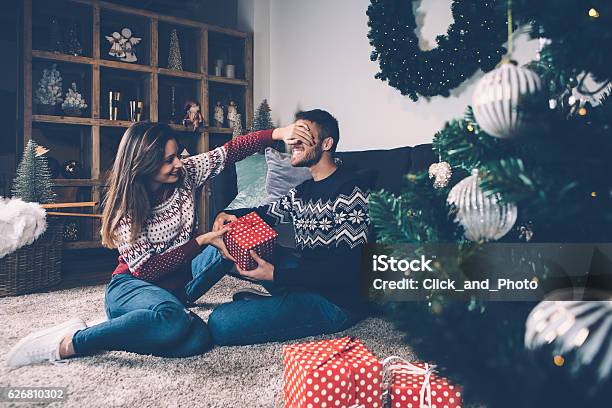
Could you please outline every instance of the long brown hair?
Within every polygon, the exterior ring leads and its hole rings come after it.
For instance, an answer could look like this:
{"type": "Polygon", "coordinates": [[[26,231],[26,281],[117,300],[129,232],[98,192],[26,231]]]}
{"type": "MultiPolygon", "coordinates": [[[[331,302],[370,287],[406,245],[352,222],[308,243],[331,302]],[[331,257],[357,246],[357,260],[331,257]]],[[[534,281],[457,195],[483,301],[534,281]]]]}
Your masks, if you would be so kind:
{"type": "Polygon", "coordinates": [[[151,207],[151,194],[148,181],[152,177],[156,175],[163,163],[166,143],[174,138],[171,127],[164,124],[145,122],[139,122],[130,126],[125,132],[121,139],[113,166],[108,179],[108,190],[103,203],[103,208],[101,231],[102,244],[108,248],[116,248],[115,230],[122,218],[126,217],[130,224],[130,241],[134,241],[140,232],[149,214],[151,207]]]}

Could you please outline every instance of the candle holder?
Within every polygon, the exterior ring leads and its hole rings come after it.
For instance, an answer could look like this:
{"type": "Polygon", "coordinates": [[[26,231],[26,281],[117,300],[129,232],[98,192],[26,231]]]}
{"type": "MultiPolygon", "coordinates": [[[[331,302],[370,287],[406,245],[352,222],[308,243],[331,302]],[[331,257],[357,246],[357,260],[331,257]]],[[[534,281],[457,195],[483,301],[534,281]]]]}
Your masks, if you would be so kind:
{"type": "Polygon", "coordinates": [[[176,91],[175,86],[171,86],[171,109],[169,123],[174,124],[178,123],[178,119],[176,113],[176,91]]]}
{"type": "Polygon", "coordinates": [[[143,108],[143,102],[141,101],[135,100],[131,100],[129,101],[130,111],[130,120],[133,122],[137,122],[141,121],[142,112],[143,108]]]}
{"type": "Polygon", "coordinates": [[[121,96],[121,92],[117,91],[109,91],[109,119],[112,120],[117,120],[120,103],[121,96]]]}

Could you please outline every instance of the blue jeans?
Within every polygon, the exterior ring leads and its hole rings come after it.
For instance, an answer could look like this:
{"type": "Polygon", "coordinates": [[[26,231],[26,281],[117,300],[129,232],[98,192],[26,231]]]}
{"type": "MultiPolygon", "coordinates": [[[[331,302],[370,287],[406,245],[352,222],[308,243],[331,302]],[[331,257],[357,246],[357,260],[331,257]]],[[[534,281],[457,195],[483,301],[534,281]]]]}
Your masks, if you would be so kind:
{"type": "MultiPolygon", "coordinates": [[[[234,301],[218,306],[209,317],[208,324],[214,343],[218,345],[243,345],[288,340],[341,331],[351,327],[362,317],[360,313],[338,306],[318,293],[280,288],[272,282],[260,282],[272,296],[253,299],[234,301]]],[[[277,248],[274,266],[286,268],[296,266],[297,260],[290,252],[277,248]]],[[[204,274],[220,272],[214,268],[207,268],[204,274]]]]}
{"type": "Polygon", "coordinates": [[[76,354],[89,354],[96,351],[107,350],[120,350],[166,357],[185,357],[204,353],[213,345],[208,327],[201,318],[187,309],[185,305],[196,300],[215,284],[234,264],[221,258],[216,249],[212,252],[208,247],[192,260],[191,268],[193,279],[181,290],[174,293],[128,274],[115,275],[107,286],[105,294],[105,305],[108,321],[76,332],[72,339],[76,354]]]}

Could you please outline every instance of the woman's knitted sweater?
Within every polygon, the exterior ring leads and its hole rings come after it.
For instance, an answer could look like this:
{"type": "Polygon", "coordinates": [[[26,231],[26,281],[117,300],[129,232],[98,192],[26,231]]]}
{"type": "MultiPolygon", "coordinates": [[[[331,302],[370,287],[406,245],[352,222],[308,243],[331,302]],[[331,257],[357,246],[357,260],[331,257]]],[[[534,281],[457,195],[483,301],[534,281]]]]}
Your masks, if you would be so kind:
{"type": "Polygon", "coordinates": [[[175,187],[169,197],[153,207],[140,232],[134,241],[130,243],[131,222],[129,217],[122,218],[115,231],[119,254],[119,264],[112,274],[130,273],[135,277],[154,283],[158,286],[173,290],[181,287],[191,279],[190,261],[202,250],[195,239],[197,228],[195,193],[205,182],[217,175],[228,165],[241,160],[272,144],[272,129],[256,132],[233,139],[224,145],[213,150],[183,159],[184,178],[181,184],[175,187]]]}

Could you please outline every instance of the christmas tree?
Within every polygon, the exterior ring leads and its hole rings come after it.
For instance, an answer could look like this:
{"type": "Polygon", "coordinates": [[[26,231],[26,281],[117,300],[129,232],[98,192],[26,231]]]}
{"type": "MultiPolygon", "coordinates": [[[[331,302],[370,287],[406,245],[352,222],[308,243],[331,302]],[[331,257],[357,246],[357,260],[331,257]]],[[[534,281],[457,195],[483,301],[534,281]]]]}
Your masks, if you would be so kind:
{"type": "Polygon", "coordinates": [[[54,106],[62,102],[62,78],[60,72],[56,69],[57,65],[53,64],[51,69],[44,69],[42,78],[39,80],[37,88],[34,95],[34,101],[39,104],[44,105],[54,106]]]}
{"type": "Polygon", "coordinates": [[[83,50],[78,37],[78,28],[76,22],[72,22],[69,26],[66,32],[65,44],[65,53],[72,55],[79,56],[83,54],[83,50]]]}
{"type": "Polygon", "coordinates": [[[264,99],[256,110],[252,125],[250,130],[251,132],[270,129],[274,127],[270,114],[271,110],[266,99],[264,99]]]}
{"type": "Polygon", "coordinates": [[[24,151],[22,159],[18,167],[16,176],[13,183],[13,196],[27,202],[35,202],[43,204],[55,202],[55,195],[52,190],[53,185],[51,179],[51,173],[49,169],[46,157],[44,157],[45,150],[38,146],[34,140],[29,140],[24,151]]]}
{"type": "MultiPolygon", "coordinates": [[[[609,86],[612,75],[612,59],[609,50],[612,34],[612,4],[597,0],[587,6],[577,0],[560,3],[550,0],[535,3],[523,0],[514,2],[514,16],[523,24],[531,24],[531,37],[546,39],[537,59],[526,68],[540,77],[543,91],[521,97],[518,109],[526,123],[513,138],[494,137],[483,129],[488,122],[476,120],[473,110],[469,106],[464,117],[450,122],[434,136],[433,151],[452,168],[453,176],[447,186],[435,189],[427,171],[406,175],[404,190],[398,196],[382,191],[374,194],[370,202],[370,214],[377,231],[378,242],[385,244],[409,243],[421,248],[441,243],[455,243],[459,254],[435,258],[444,276],[459,281],[488,272],[469,266],[486,247],[486,238],[472,242],[467,238],[473,227],[468,219],[461,217],[470,209],[449,204],[453,189],[475,169],[482,199],[493,197],[499,200],[495,209],[511,204],[517,209],[516,223],[501,239],[487,238],[507,243],[524,243],[526,249],[537,243],[556,243],[609,242],[612,237],[612,162],[612,109],[609,86]],[[585,85],[588,74],[599,83],[590,90],[585,85]],[[589,41],[603,41],[606,45],[584,48],[589,41]],[[571,35],[565,28],[569,20],[574,26],[571,35]]],[[[575,344],[560,351],[553,343],[563,335],[556,334],[543,347],[529,351],[525,345],[526,321],[536,302],[489,302],[475,298],[465,302],[450,299],[447,291],[430,290],[426,301],[384,305],[398,325],[404,330],[419,359],[435,362],[446,375],[464,387],[464,404],[477,402],[497,407],[542,406],[604,406],[610,398],[612,379],[610,369],[611,333],[575,344]],[[586,349],[598,357],[587,360],[578,358],[586,349]]],[[[540,254],[534,250],[533,257],[511,259],[517,270],[526,265],[535,265],[540,254]]],[[[551,284],[556,277],[544,275],[540,285],[551,284]]],[[[585,328],[593,334],[597,326],[585,328]]]]}
{"type": "Polygon", "coordinates": [[[51,27],[49,37],[49,45],[48,50],[58,53],[64,53],[64,44],[62,40],[61,29],[59,21],[56,17],[51,17],[50,22],[51,27]]]}
{"type": "Polygon", "coordinates": [[[176,29],[172,29],[170,37],[170,44],[168,60],[168,68],[175,70],[183,70],[182,63],[182,59],[180,50],[178,34],[176,29]]]}

